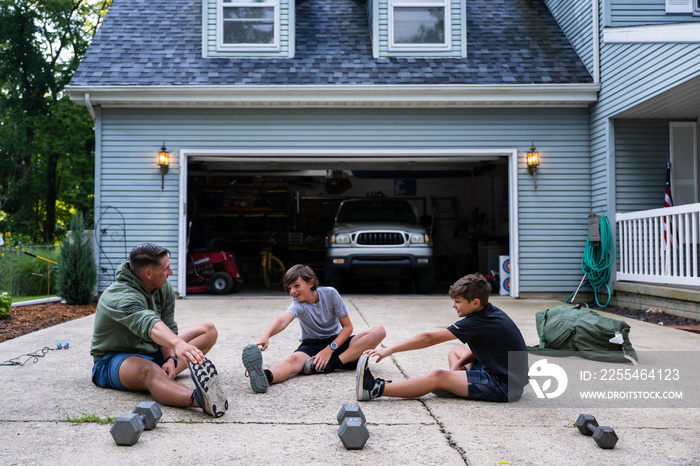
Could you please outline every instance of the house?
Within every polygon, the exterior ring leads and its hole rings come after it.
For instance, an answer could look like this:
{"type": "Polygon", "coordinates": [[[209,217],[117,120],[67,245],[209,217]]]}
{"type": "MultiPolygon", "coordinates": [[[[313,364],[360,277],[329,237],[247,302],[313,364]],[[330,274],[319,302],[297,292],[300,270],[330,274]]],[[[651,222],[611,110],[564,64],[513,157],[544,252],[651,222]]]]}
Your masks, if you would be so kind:
{"type": "MultiPolygon", "coordinates": [[[[590,213],[606,216],[617,239],[616,213],[662,208],[666,161],[672,161],[675,179],[692,172],[683,169],[670,145],[681,127],[693,152],[680,156],[689,164],[697,160],[698,85],[700,78],[697,5],[689,3],[683,12],[666,11],[664,0],[647,0],[645,9],[617,0],[425,0],[268,0],[252,2],[225,0],[116,0],[66,91],[75,103],[86,106],[96,122],[96,217],[101,291],[111,282],[114,268],[138,242],[155,241],[171,250],[176,291],[185,296],[187,247],[203,247],[212,241],[235,252],[243,275],[255,281],[260,247],[274,234],[278,254],[286,263],[307,262],[322,269],[325,233],[335,208],[342,198],[378,193],[407,198],[417,214],[431,220],[437,277],[449,281],[468,271],[498,272],[499,256],[510,255],[511,297],[568,296],[579,286],[590,213]],[[171,156],[167,173],[156,165],[161,147],[171,156]],[[539,168],[527,170],[527,153],[539,152],[539,168]]],[[[698,200],[695,194],[675,194],[693,206],[698,200]]],[[[617,279],[618,259],[612,266],[612,277],[617,279]]],[[[696,271],[689,282],[700,284],[696,271]]]]}

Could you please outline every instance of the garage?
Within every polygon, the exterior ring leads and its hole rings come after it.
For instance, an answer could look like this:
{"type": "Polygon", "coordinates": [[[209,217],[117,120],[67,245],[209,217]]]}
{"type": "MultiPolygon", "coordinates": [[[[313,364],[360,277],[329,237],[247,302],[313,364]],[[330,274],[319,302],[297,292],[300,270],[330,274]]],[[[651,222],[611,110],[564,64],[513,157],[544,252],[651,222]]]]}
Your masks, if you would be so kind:
{"type": "MultiPolygon", "coordinates": [[[[418,150],[333,151],[241,152],[180,149],[180,182],[183,199],[180,225],[181,245],[188,245],[188,252],[228,251],[233,253],[245,289],[267,287],[261,272],[261,252],[269,247],[285,268],[297,263],[311,264],[323,282],[326,253],[326,237],[331,229],[338,206],[345,199],[371,196],[397,198],[408,202],[420,224],[424,225],[432,240],[436,283],[448,285],[466,273],[498,274],[500,256],[509,254],[513,240],[513,176],[516,150],[461,150],[434,151],[418,150]]],[[[404,293],[413,293],[410,284],[392,278],[391,282],[379,286],[392,286],[404,293]]],[[[366,286],[358,276],[342,284],[352,291],[366,286]]],[[[436,291],[444,292],[445,286],[437,286],[436,291]]],[[[377,280],[369,275],[365,280],[377,280]]]]}

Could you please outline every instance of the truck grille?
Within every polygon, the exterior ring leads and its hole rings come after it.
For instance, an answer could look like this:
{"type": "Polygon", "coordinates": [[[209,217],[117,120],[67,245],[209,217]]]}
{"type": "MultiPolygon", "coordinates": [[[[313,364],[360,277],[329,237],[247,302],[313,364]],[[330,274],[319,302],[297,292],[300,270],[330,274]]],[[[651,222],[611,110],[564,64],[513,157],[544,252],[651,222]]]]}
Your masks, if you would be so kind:
{"type": "Polygon", "coordinates": [[[401,233],[385,232],[377,232],[373,233],[362,233],[358,234],[356,242],[361,245],[400,245],[405,243],[405,238],[401,233]]]}

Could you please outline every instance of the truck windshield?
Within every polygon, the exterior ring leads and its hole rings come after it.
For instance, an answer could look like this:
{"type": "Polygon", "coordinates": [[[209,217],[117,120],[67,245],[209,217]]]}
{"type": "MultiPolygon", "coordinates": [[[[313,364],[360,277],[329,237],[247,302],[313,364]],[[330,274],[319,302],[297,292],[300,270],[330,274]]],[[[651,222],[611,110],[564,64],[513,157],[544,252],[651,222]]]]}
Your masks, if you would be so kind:
{"type": "Polygon", "coordinates": [[[352,202],[342,203],[336,219],[337,223],[372,222],[395,222],[415,224],[416,218],[410,206],[407,202],[399,201],[376,200],[372,201],[352,202]]]}

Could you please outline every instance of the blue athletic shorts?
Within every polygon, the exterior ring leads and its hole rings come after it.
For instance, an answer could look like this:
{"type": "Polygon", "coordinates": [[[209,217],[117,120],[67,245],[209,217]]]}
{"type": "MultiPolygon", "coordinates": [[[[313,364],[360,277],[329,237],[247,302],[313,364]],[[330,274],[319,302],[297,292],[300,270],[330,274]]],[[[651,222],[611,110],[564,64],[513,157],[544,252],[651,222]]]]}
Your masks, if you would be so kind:
{"type": "Polygon", "coordinates": [[[119,369],[124,360],[130,357],[135,356],[151,361],[161,366],[165,363],[164,359],[161,353],[148,355],[129,353],[108,353],[99,360],[94,363],[92,373],[92,380],[95,385],[105,388],[111,388],[121,390],[127,390],[120,381],[119,376],[119,369]]]}
{"type": "MultiPolygon", "coordinates": [[[[337,335],[335,336],[323,339],[304,339],[301,344],[294,352],[303,352],[312,358],[336,339],[337,335]]],[[[349,347],[350,343],[354,336],[350,336],[334,353],[338,355],[342,354],[349,347]]],[[[357,364],[357,360],[346,363],[342,367],[342,369],[347,369],[351,370],[356,368],[357,364]]]]}
{"type": "Polygon", "coordinates": [[[477,361],[473,365],[471,370],[465,371],[469,385],[468,390],[468,399],[487,401],[504,402],[508,402],[508,385],[501,380],[496,376],[490,373],[486,370],[481,362],[477,361]]]}

